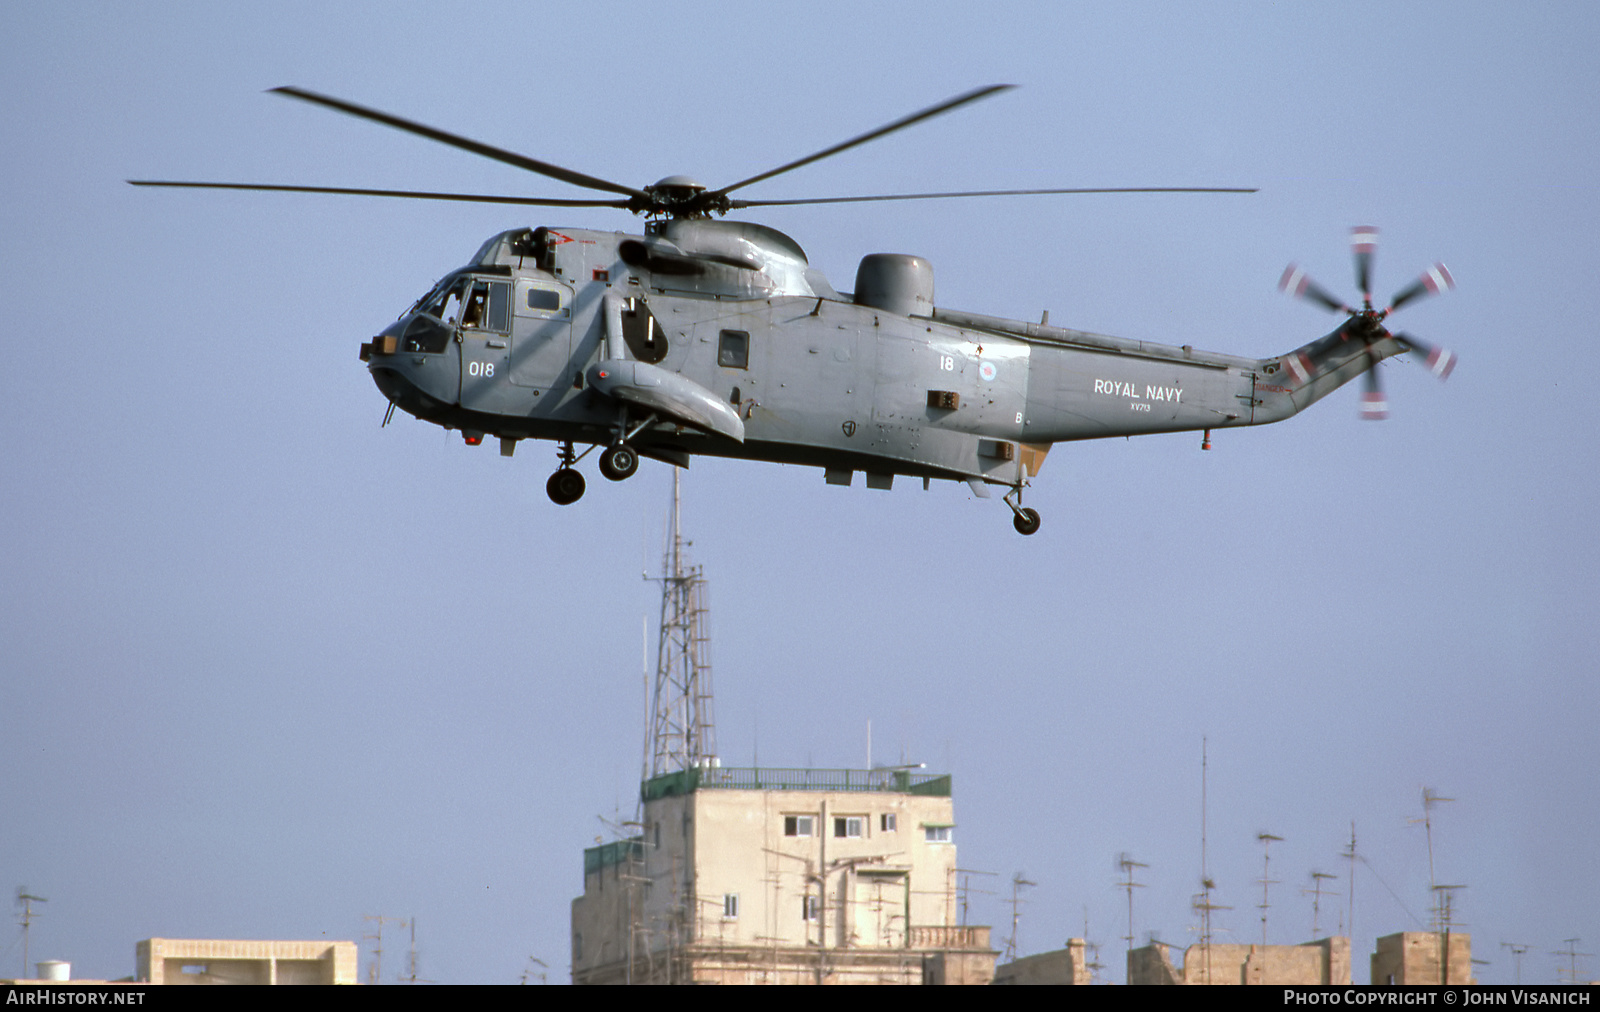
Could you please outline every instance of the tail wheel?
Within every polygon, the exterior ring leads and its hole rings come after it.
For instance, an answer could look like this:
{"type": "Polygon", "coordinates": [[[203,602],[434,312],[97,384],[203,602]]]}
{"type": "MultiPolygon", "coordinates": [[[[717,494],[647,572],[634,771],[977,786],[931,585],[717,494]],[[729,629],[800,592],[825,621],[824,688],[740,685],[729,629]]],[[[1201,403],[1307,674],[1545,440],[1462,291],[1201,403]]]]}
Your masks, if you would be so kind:
{"type": "Polygon", "coordinates": [[[1014,516],[1014,526],[1018,533],[1025,535],[1032,535],[1040,529],[1041,519],[1037,511],[1031,508],[1021,508],[1014,516]]]}
{"type": "Polygon", "coordinates": [[[621,481],[631,476],[638,470],[639,459],[635,450],[626,444],[620,443],[609,447],[600,456],[599,469],[606,478],[613,481],[621,481]]]}

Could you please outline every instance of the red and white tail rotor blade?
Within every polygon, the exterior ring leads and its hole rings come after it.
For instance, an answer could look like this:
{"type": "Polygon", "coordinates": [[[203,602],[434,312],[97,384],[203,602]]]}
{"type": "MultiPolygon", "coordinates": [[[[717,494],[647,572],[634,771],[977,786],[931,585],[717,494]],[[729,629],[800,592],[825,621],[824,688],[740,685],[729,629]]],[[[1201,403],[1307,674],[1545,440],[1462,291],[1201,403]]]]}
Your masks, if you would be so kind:
{"type": "Polygon", "coordinates": [[[1365,301],[1370,305],[1371,297],[1371,269],[1373,257],[1376,251],[1378,236],[1378,228],[1371,226],[1358,226],[1351,229],[1351,246],[1354,259],[1357,284],[1365,301]]]}
{"type": "Polygon", "coordinates": [[[1292,263],[1286,267],[1279,281],[1279,289],[1293,296],[1322,306],[1332,312],[1352,312],[1349,308],[1329,294],[1312,280],[1298,264],[1292,263]]]}
{"type": "Polygon", "coordinates": [[[1388,311],[1392,312],[1405,304],[1424,297],[1453,289],[1455,285],[1452,275],[1442,262],[1436,262],[1415,281],[1393,297],[1388,311]]]}
{"type": "Polygon", "coordinates": [[[1456,364],[1457,359],[1455,354],[1447,349],[1430,345],[1408,334],[1401,333],[1393,336],[1399,341],[1408,346],[1411,351],[1422,357],[1428,369],[1441,381],[1448,379],[1456,364]]]}
{"type": "Polygon", "coordinates": [[[1388,404],[1378,376],[1378,363],[1374,361],[1364,374],[1364,387],[1361,414],[1364,419],[1378,421],[1388,418],[1388,404]]]}

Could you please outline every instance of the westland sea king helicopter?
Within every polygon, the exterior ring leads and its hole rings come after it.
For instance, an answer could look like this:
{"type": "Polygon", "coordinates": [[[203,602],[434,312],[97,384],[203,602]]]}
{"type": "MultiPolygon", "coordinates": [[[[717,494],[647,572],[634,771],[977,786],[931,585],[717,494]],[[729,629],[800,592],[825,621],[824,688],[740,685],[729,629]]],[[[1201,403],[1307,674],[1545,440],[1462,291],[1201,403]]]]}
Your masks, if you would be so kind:
{"type": "Polygon", "coordinates": [[[642,235],[558,227],[516,228],[496,235],[359,351],[393,410],[461,432],[469,445],[496,436],[505,457],[525,438],[556,441],[560,465],[546,485],[556,504],[574,504],[586,490],[577,462],[597,448],[600,473],[614,481],[632,476],[642,455],[683,467],[700,454],[821,467],[831,484],[848,485],[859,470],[870,488],[889,489],[896,476],[964,481],[982,498],[999,485],[1020,534],[1036,533],[1040,515],[1022,504],[1023,492],[1056,442],[1168,432],[1210,430],[1283,421],[1360,375],[1365,377],[1363,415],[1379,419],[1388,413],[1375,367],[1389,356],[1415,352],[1443,379],[1455,364],[1451,353],[1385,327],[1390,312],[1454,283],[1438,263],[1377,311],[1369,283],[1377,230],[1357,227],[1352,238],[1360,307],[1346,306],[1291,264],[1279,286],[1345,318],[1333,332],[1278,357],[1255,359],[1078,331],[937,307],[931,265],[916,255],[874,253],[861,260],[852,294],[836,292],[793,239],[769,226],[721,218],[730,211],[759,207],[992,196],[1125,192],[1248,193],[1252,190],[1191,187],[1010,190],[743,200],[735,192],[1007,89],[1001,85],[977,89],[794,161],[714,190],[681,174],[635,189],[324,95],[286,86],[274,92],[416,135],[609,196],[575,199],[285,185],[140,180],[134,185],[356,195],[571,208],[621,208],[646,218],[642,235]]]}

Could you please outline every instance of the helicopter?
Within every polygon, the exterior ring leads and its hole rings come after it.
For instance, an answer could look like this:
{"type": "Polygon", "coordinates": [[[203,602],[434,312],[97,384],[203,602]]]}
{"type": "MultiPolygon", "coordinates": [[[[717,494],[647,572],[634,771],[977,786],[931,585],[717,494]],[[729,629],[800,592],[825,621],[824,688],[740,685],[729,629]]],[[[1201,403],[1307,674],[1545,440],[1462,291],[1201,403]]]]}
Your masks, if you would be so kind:
{"type": "Polygon", "coordinates": [[[1343,304],[1292,263],[1280,279],[1281,289],[1345,318],[1334,331],[1281,356],[1248,358],[1071,329],[938,307],[931,263],[910,254],[872,253],[861,259],[852,293],[838,292],[793,239],[771,227],[722,217],[749,207],[1080,193],[1251,193],[1250,188],[1174,187],[1030,189],[774,199],[737,199],[734,192],[1011,88],[981,87],[755,176],[715,189],[682,174],[636,189],[339,99],[290,86],[272,92],[412,134],[610,196],[558,198],[242,183],[128,180],[139,186],[353,195],[569,208],[617,208],[645,217],[642,234],[546,226],[497,233],[359,350],[388,406],[384,426],[398,409],[480,444],[492,435],[507,458],[524,439],[554,441],[559,462],[545,489],[558,506],[578,502],[587,485],[577,463],[597,449],[599,473],[615,482],[635,474],[642,456],[686,468],[694,456],[707,455],[820,467],[828,484],[849,485],[860,471],[868,488],[890,489],[896,477],[963,481],[982,499],[999,486],[1019,534],[1034,535],[1042,519],[1021,500],[1055,442],[1200,430],[1207,450],[1215,429],[1280,422],[1362,375],[1364,417],[1387,416],[1376,366],[1388,357],[1413,352],[1442,380],[1455,367],[1454,355],[1385,325],[1400,306],[1455,286],[1449,271],[1438,262],[1380,310],[1373,307],[1370,278],[1378,230],[1363,225],[1351,232],[1360,307],[1343,304]]]}

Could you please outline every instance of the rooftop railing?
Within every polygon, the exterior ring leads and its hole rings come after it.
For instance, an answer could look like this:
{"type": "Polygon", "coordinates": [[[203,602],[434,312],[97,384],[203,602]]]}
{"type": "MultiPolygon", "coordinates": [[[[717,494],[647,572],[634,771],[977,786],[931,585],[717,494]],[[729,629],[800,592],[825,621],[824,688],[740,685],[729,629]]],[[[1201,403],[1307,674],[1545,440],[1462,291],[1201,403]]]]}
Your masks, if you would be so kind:
{"type": "Polygon", "coordinates": [[[644,782],[640,788],[645,801],[709,789],[900,793],[915,795],[949,797],[952,791],[951,775],[899,769],[853,770],[849,769],[745,768],[705,766],[660,775],[644,782]]]}

